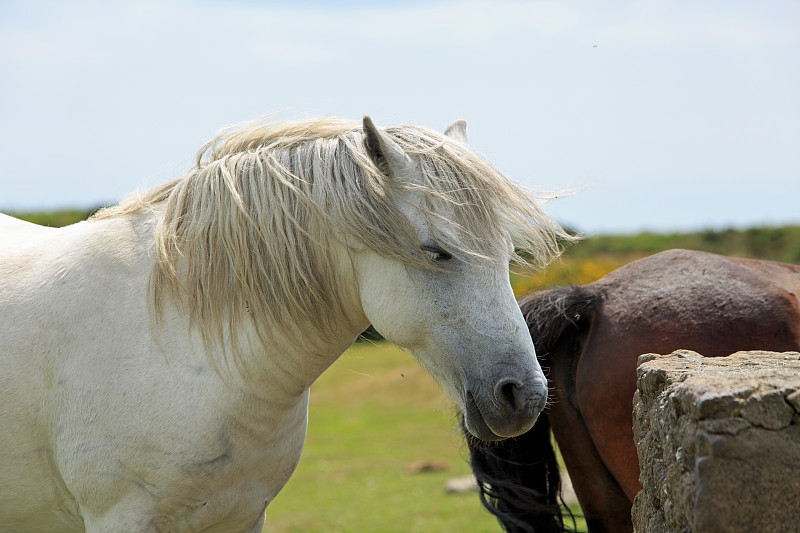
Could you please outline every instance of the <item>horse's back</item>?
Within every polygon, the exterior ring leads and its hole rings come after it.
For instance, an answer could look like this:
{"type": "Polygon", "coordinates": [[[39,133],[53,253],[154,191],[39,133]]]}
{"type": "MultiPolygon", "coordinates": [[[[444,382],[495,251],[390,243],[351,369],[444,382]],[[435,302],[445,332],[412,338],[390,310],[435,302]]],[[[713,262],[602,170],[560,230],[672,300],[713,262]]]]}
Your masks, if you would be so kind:
{"type": "Polygon", "coordinates": [[[58,229],[42,226],[24,221],[8,215],[0,213],[0,260],[3,257],[31,246],[50,235],[58,229]]]}
{"type": "Polygon", "coordinates": [[[690,348],[706,356],[728,355],[733,351],[751,349],[783,350],[795,348],[800,341],[800,267],[782,263],[729,257],[689,250],[669,250],[629,264],[613,272],[592,285],[604,295],[602,310],[594,327],[606,327],[618,342],[623,341],[634,351],[644,349],[657,353],[666,353],[681,348],[690,348]],[[674,345],[681,342],[692,345],[674,345]]]}
{"type": "Polygon", "coordinates": [[[14,335],[6,335],[0,349],[8,351],[9,343],[25,335],[25,330],[38,335],[58,324],[57,320],[48,323],[42,322],[43,315],[52,318],[56,315],[76,310],[75,306],[94,296],[87,282],[88,278],[99,281],[103,268],[103,255],[114,255],[115,239],[101,225],[83,222],[62,228],[52,228],[40,226],[3,215],[0,219],[0,323],[4,331],[17,330],[14,335]]]}

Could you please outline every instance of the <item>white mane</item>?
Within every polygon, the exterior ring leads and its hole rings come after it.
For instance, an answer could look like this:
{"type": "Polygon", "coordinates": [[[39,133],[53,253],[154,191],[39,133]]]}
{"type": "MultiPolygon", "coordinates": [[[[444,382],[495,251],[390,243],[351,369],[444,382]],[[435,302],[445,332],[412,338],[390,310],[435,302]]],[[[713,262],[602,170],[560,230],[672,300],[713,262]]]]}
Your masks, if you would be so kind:
{"type": "Polygon", "coordinates": [[[426,214],[434,228],[450,227],[437,233],[439,246],[463,260],[479,261],[503,256],[506,236],[511,232],[518,253],[532,262],[546,263],[559,252],[558,239],[566,237],[563,231],[539,209],[537,194],[514,184],[467,147],[431,130],[409,126],[389,128],[384,131],[421,164],[426,180],[421,184],[399,184],[382,173],[368,155],[361,123],[332,118],[293,122],[256,123],[222,132],[199,151],[196,163],[185,175],[97,213],[95,220],[155,209],[162,217],[155,234],[157,258],[151,277],[154,308],[158,317],[166,295],[186,308],[208,342],[228,334],[236,347],[236,323],[249,315],[261,340],[267,342],[272,327],[299,335],[308,324],[323,333],[333,328],[341,308],[336,270],[331,268],[333,251],[348,239],[354,239],[379,254],[422,267],[437,268],[422,252],[413,227],[398,208],[404,189],[422,193],[426,214]]]}

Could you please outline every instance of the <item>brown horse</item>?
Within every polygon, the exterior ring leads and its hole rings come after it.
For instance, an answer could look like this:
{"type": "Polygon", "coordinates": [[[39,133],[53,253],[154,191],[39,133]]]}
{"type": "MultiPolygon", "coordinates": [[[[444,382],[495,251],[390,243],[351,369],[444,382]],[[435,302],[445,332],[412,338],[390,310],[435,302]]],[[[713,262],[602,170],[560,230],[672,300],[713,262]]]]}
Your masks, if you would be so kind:
{"type": "Polygon", "coordinates": [[[670,250],[631,263],[590,284],[539,292],[520,303],[543,367],[549,369],[550,405],[528,433],[490,446],[468,439],[473,470],[481,486],[481,500],[508,531],[565,531],[560,506],[560,479],[549,430],[553,431],[591,533],[632,531],[630,512],[633,499],[640,489],[638,459],[632,432],[632,400],[636,385],[636,359],[643,353],[670,353],[677,349],[690,349],[706,356],[724,356],[740,350],[800,351],[800,266],[758,260],[731,258],[696,251],[670,250]]]}

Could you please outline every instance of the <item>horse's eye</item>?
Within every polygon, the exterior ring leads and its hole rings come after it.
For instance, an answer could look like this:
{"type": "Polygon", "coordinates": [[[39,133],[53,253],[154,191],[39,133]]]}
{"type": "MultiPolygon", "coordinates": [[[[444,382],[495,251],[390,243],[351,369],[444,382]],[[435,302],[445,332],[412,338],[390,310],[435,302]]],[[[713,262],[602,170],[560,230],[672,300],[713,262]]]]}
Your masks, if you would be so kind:
{"type": "Polygon", "coordinates": [[[433,245],[422,245],[421,248],[426,255],[433,261],[447,261],[452,259],[452,255],[446,251],[437,246],[433,245]]]}

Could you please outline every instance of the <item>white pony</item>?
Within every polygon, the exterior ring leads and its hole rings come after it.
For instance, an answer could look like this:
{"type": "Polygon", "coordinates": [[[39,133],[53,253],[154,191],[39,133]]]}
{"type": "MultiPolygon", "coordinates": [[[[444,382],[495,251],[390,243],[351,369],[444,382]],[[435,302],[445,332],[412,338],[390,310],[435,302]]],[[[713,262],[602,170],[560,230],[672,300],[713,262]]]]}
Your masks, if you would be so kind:
{"type": "Polygon", "coordinates": [[[60,229],[43,228],[0,215],[0,530],[5,532],[60,531],[119,532],[262,531],[266,507],[291,476],[305,439],[309,386],[370,325],[395,344],[409,350],[463,410],[466,427],[481,440],[501,439],[528,431],[545,403],[548,390],[526,327],[509,285],[508,265],[515,246],[537,261],[551,259],[564,232],[541,212],[532,193],[514,185],[467,147],[464,122],[456,122],[443,134],[409,126],[379,130],[367,116],[362,123],[334,119],[252,124],[222,133],[200,151],[196,165],[185,175],[99,213],[93,219],[60,229]]]}

